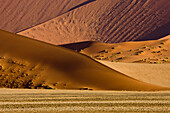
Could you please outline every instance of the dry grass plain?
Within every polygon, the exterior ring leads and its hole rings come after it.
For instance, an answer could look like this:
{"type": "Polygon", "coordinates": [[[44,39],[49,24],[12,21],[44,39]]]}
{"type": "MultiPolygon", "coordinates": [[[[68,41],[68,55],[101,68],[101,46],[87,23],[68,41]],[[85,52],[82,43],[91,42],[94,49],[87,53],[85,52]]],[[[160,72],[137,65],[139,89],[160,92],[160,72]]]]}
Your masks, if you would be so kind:
{"type": "Polygon", "coordinates": [[[167,113],[165,112],[170,112],[170,91],[152,92],[147,92],[115,91],[91,91],[69,90],[46,90],[38,89],[40,90],[30,89],[31,90],[25,89],[0,89],[0,112],[11,113],[11,112],[16,113],[36,112],[37,113],[50,113],[61,112],[65,113],[72,112],[74,113],[79,112],[77,113],[84,112],[97,112],[95,113],[104,112],[162,112],[167,113]]]}

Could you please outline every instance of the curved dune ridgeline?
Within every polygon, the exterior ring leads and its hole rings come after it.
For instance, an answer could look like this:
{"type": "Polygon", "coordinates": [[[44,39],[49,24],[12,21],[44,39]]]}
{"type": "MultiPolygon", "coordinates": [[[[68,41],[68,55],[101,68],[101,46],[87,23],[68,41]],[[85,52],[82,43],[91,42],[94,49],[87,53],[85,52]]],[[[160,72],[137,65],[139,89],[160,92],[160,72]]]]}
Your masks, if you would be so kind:
{"type": "Polygon", "coordinates": [[[23,35],[40,40],[54,44],[64,44],[77,42],[84,41],[98,41],[108,43],[122,42],[126,41],[143,40],[152,40],[160,38],[169,34],[168,28],[169,30],[170,28],[169,24],[170,20],[170,9],[169,4],[170,6],[170,0],[97,0],[83,5],[79,7],[76,7],[72,10],[64,14],[39,25],[21,32],[19,34],[23,35]],[[155,31],[159,31],[159,33],[155,36],[155,31]]]}
{"type": "Polygon", "coordinates": [[[0,0],[0,29],[7,30],[5,31],[15,32],[15,33],[32,27],[41,23],[45,22],[62,14],[67,12],[74,7],[87,1],[88,0],[0,0]]]}
{"type": "Polygon", "coordinates": [[[170,63],[170,35],[167,36],[162,38],[158,40],[144,41],[125,42],[121,43],[108,44],[104,43],[96,42],[84,42],[74,43],[62,45],[60,46],[67,48],[80,52],[95,59],[101,60],[105,60],[113,62],[117,62],[136,63],[146,63],[155,64],[170,63]]]}
{"type": "Polygon", "coordinates": [[[0,81],[1,79],[0,87],[15,88],[47,88],[70,89],[88,89],[86,88],[97,90],[164,90],[169,88],[167,88],[149,84],[136,80],[118,72],[107,67],[97,62],[86,56],[77,53],[73,51],[59,46],[55,46],[45,43],[31,39],[4,31],[1,30],[0,33],[0,68],[0,81]]]}

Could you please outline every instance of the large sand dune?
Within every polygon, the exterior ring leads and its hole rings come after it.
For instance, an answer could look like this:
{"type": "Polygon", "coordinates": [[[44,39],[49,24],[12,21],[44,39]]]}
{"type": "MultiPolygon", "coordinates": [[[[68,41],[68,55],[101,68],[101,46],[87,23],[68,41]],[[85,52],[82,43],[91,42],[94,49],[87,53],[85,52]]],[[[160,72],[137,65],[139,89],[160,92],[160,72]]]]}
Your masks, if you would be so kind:
{"type": "Polygon", "coordinates": [[[1,30],[0,33],[0,66],[0,81],[1,79],[0,87],[15,88],[47,88],[70,89],[93,89],[116,90],[164,90],[168,88],[158,86],[145,83],[127,76],[103,65],[93,60],[86,56],[77,53],[71,50],[58,46],[54,46],[49,44],[34,40],[18,35],[7,32],[1,30]]]}
{"type": "Polygon", "coordinates": [[[126,41],[139,40],[157,39],[170,33],[169,32],[170,26],[168,26],[170,21],[169,19],[170,17],[170,0],[97,0],[87,4],[86,4],[60,16],[53,19],[42,24],[29,29],[19,33],[20,34],[40,40],[54,44],[62,44],[74,42],[85,41],[100,41],[109,43],[126,41]],[[154,30],[159,31],[158,35],[155,36],[154,30]]]}
{"type": "Polygon", "coordinates": [[[105,65],[109,66],[109,67],[127,75],[138,80],[157,85],[170,87],[170,58],[169,59],[170,53],[170,35],[165,37],[158,40],[150,41],[132,42],[128,42],[113,44],[107,44],[96,42],[89,42],[91,41],[86,42],[72,43],[73,44],[60,45],[63,47],[78,51],[79,52],[88,55],[97,60],[105,65]],[[153,64],[147,64],[149,63],[155,63],[153,64]]]}
{"type": "Polygon", "coordinates": [[[101,60],[105,60],[113,62],[117,62],[136,63],[154,63],[158,64],[163,63],[170,63],[170,35],[167,36],[158,40],[150,41],[127,42],[111,44],[107,44],[98,42],[89,42],[91,41],[86,42],[82,42],[69,44],[61,45],[63,47],[78,51],[86,55],[90,56],[95,59],[101,60]]]}
{"type": "Polygon", "coordinates": [[[57,16],[62,14],[68,11],[78,5],[83,3],[87,1],[88,0],[0,0],[0,29],[2,29],[13,32],[18,32],[24,29],[29,28],[53,18],[57,17],[57,16]]]}

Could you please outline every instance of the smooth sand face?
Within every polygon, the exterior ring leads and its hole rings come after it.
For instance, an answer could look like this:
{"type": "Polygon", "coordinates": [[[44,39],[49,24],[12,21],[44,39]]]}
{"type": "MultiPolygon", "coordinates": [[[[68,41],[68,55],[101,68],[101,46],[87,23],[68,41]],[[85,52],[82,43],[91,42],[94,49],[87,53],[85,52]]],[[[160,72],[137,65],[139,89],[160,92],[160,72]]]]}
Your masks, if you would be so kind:
{"type": "Polygon", "coordinates": [[[1,76],[1,87],[10,87],[15,88],[13,87],[19,88],[17,87],[26,88],[48,88],[71,89],[91,89],[116,90],[163,90],[169,88],[166,88],[149,84],[136,80],[116,71],[109,68],[97,62],[86,56],[82,55],[70,50],[57,46],[55,46],[41,42],[37,41],[21,36],[10,33],[4,31],[0,31],[0,45],[1,49],[0,52],[1,58],[0,60],[1,64],[1,68],[0,72],[1,76]]]}
{"type": "Polygon", "coordinates": [[[0,89],[0,112],[5,112],[26,113],[31,112],[42,113],[56,113],[56,111],[62,113],[82,113],[86,112],[101,113],[107,112],[105,113],[112,112],[170,112],[170,108],[169,106],[170,102],[170,98],[169,91],[157,92],[150,92],[120,91],[89,91],[67,90],[37,90],[29,89],[31,90],[21,89],[0,89]]]}
{"type": "MultiPolygon", "coordinates": [[[[139,40],[143,40],[141,39],[147,40],[145,36],[149,35],[149,39],[156,39],[161,37],[153,36],[155,33],[152,34],[153,31],[159,28],[158,33],[166,30],[165,28],[161,29],[162,26],[164,26],[168,29],[170,29],[169,26],[166,26],[169,21],[170,15],[169,17],[170,9],[169,4],[170,4],[169,0],[113,0],[97,0],[90,3],[82,6],[71,11],[67,13],[55,18],[40,25],[36,26],[32,28],[19,33],[19,34],[23,35],[40,40],[54,44],[63,44],[84,41],[98,41],[110,43],[117,42],[128,41],[139,40]]],[[[164,33],[159,36],[165,36],[164,33]]]]}
{"type": "Polygon", "coordinates": [[[7,30],[5,31],[15,32],[15,33],[34,26],[41,23],[45,22],[62,14],[69,11],[69,10],[78,5],[86,1],[87,0],[1,0],[0,3],[0,29],[7,30]]]}
{"type": "Polygon", "coordinates": [[[106,61],[100,61],[102,60],[98,61],[110,67],[111,68],[116,70],[129,76],[138,80],[146,82],[152,84],[168,87],[170,87],[170,64],[147,64],[131,63],[117,63],[106,61]]]}

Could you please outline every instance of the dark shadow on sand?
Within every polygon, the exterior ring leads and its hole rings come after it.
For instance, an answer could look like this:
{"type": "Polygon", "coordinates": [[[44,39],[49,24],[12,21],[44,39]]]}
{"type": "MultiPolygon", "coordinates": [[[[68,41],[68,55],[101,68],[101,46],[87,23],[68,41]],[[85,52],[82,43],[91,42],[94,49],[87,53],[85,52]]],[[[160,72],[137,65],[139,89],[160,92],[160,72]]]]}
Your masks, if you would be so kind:
{"type": "Polygon", "coordinates": [[[166,23],[168,24],[165,24],[162,26],[158,28],[149,34],[140,38],[141,39],[135,40],[137,41],[141,41],[152,40],[156,40],[164,37],[170,35],[170,22],[166,23]]]}
{"type": "Polygon", "coordinates": [[[75,9],[85,5],[95,1],[97,0],[89,0],[85,2],[72,8],[68,11],[71,11],[75,9]]]}

